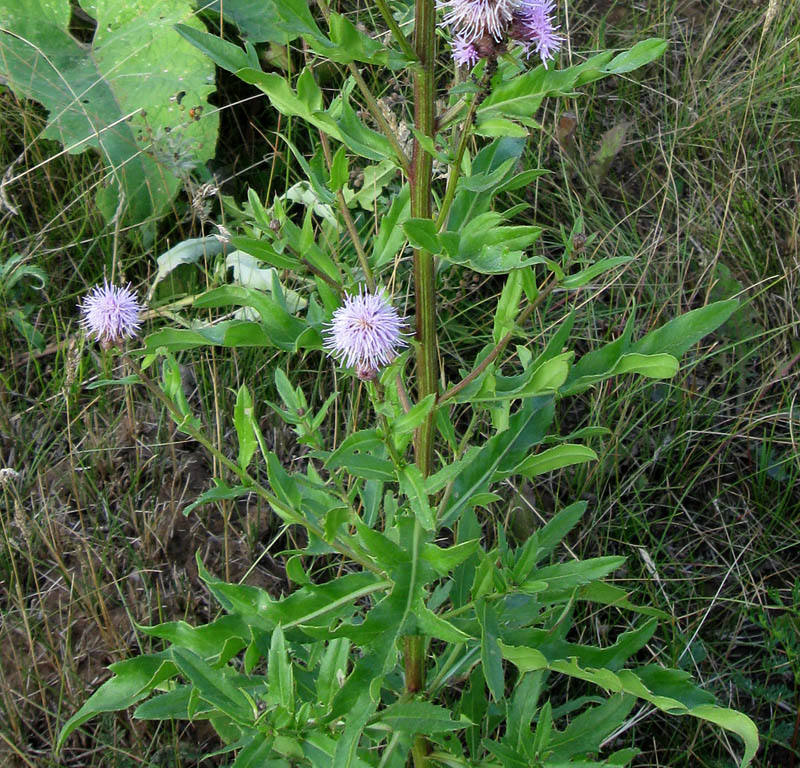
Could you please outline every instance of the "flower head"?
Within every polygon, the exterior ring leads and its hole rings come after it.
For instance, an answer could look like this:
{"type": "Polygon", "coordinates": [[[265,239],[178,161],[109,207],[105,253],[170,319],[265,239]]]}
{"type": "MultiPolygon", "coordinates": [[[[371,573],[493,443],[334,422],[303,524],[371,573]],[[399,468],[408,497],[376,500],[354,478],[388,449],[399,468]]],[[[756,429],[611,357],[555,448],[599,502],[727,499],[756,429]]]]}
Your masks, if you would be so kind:
{"type": "Polygon", "coordinates": [[[325,346],[329,353],[347,367],[355,367],[360,379],[373,379],[379,368],[390,363],[397,355],[399,349],[407,345],[402,332],[404,321],[382,292],[370,293],[362,289],[357,295],[345,295],[344,304],[334,312],[326,333],[325,346]]]}
{"type": "Polygon", "coordinates": [[[561,35],[557,34],[558,26],[554,25],[552,15],[555,9],[554,0],[523,0],[513,15],[513,20],[509,28],[509,35],[520,43],[528,56],[535,51],[540,57],[546,68],[548,60],[553,58],[560,48],[562,41],[561,35]]]}
{"type": "Polygon", "coordinates": [[[457,66],[467,66],[471,68],[478,62],[480,55],[476,46],[462,35],[458,35],[453,38],[452,45],[453,60],[457,66]]]}
{"type": "Polygon", "coordinates": [[[140,325],[139,316],[143,308],[129,286],[117,287],[105,280],[102,286],[98,284],[83,300],[79,305],[81,313],[81,324],[88,333],[93,334],[103,345],[108,346],[125,338],[135,336],[140,325]]]}
{"type": "Polygon", "coordinates": [[[471,42],[485,35],[490,35],[494,40],[499,42],[503,37],[509,24],[512,19],[513,13],[519,4],[519,0],[440,0],[438,6],[446,10],[442,23],[451,25],[456,34],[460,34],[466,42],[471,42]]]}

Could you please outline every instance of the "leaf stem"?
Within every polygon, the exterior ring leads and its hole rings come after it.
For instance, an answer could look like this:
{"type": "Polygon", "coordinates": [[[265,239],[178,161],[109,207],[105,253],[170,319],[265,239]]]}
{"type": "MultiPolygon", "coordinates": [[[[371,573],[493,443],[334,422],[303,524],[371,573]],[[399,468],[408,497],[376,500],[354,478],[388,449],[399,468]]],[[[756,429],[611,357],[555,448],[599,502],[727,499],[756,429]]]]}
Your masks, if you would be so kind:
{"type": "MultiPolygon", "coordinates": [[[[489,365],[495,361],[516,333],[516,329],[512,329],[504,335],[487,356],[487,357],[459,382],[451,387],[438,398],[437,405],[445,402],[459,393],[483,373],[489,365]]],[[[552,277],[548,284],[542,288],[535,300],[528,304],[516,321],[516,325],[522,325],[559,282],[552,277]]]]}
{"type": "Polygon", "coordinates": [[[386,0],[375,0],[376,5],[384,20],[396,41],[408,58],[413,61],[417,61],[417,53],[393,16],[390,8],[386,0]]]}
{"type": "MultiPolygon", "coordinates": [[[[410,162],[391,127],[388,123],[381,109],[363,78],[355,62],[350,61],[347,65],[350,72],[360,90],[369,111],[382,132],[390,143],[405,174],[409,174],[411,166],[410,162]]],[[[316,0],[318,6],[325,19],[329,22],[330,12],[326,0],[316,0]]]]}
{"type": "MultiPolygon", "coordinates": [[[[348,233],[357,253],[359,261],[363,271],[368,289],[371,293],[375,293],[375,283],[372,270],[358,232],[341,189],[337,189],[336,194],[338,206],[345,223],[348,233]]],[[[319,135],[329,173],[332,167],[332,155],[327,135],[320,130],[319,135]]]]}
{"type": "MultiPolygon", "coordinates": [[[[298,514],[258,482],[244,469],[230,459],[211,442],[202,432],[191,425],[173,402],[154,382],[128,353],[124,353],[123,358],[132,368],[141,382],[157,399],[163,403],[183,432],[202,445],[218,462],[236,475],[242,482],[265,500],[288,521],[304,526],[315,535],[325,540],[324,530],[314,522],[298,514]]],[[[371,572],[384,576],[385,572],[366,557],[357,552],[340,540],[336,539],[328,543],[341,554],[349,558],[371,572]]]]}

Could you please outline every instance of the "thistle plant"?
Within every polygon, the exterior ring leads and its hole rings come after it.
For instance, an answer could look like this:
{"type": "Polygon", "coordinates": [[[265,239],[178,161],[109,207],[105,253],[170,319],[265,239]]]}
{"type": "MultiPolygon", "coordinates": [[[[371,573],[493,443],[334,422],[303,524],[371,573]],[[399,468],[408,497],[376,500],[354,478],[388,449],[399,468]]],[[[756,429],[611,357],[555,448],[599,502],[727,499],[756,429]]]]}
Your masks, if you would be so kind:
{"type": "MultiPolygon", "coordinates": [[[[447,0],[438,11],[433,0],[416,0],[411,38],[384,0],[373,4],[380,25],[367,33],[320,1],[316,16],[302,0],[282,0],[273,7],[282,34],[302,38],[310,60],[295,79],[261,70],[254,51],[180,25],[178,31],[221,66],[264,91],[274,109],[301,122],[316,149],[305,185],[263,201],[253,189],[230,225],[235,253],[219,257],[239,267],[234,283],[220,282],[193,302],[196,309],[243,308],[250,313],[188,328],[156,329],[130,359],[139,381],[157,397],[178,425],[216,459],[222,475],[185,513],[194,514],[203,505],[257,494],[286,526],[303,528],[306,543],[289,550],[285,568],[294,588],[284,597],[214,577],[198,558],[199,575],[225,613],[204,627],[169,621],[141,631],[164,642],[163,650],[112,664],[113,675],[64,726],[59,744],[95,714],[134,706],[137,719],[208,719],[236,766],[488,766],[626,766],[639,753],[625,726],[637,700],[671,715],[695,717],[736,734],[741,740],[740,766],[751,763],[759,741],[748,717],[718,705],[682,671],[636,661],[657,630],[659,610],[604,579],[623,565],[619,555],[564,559],[559,546],[586,513],[585,501],[566,505],[523,541],[505,532],[507,505],[501,482],[513,476],[533,479],[551,470],[598,459],[581,437],[550,435],[559,402],[620,374],[666,379],[678,372],[678,358],[730,316],[737,303],[724,301],[683,314],[637,339],[632,316],[618,338],[577,359],[569,347],[574,313],[565,314],[545,343],[532,343],[528,323],[557,287],[566,297],[631,259],[624,256],[587,260],[573,252],[581,221],[565,239],[562,258],[543,257],[535,248],[541,229],[502,209],[504,193],[533,183],[541,171],[517,167],[541,101],[608,76],[631,72],[661,56],[666,43],[648,39],[623,52],[601,52],[563,70],[553,60],[561,44],[554,3],[531,0],[447,0]],[[304,470],[289,472],[264,442],[251,388],[240,386],[232,417],[239,449],[231,456],[206,434],[182,393],[177,357],[201,345],[271,347],[290,354],[329,355],[366,395],[352,431],[334,445],[328,417],[338,392],[316,403],[278,367],[274,384],[282,402],[270,406],[309,449],[304,470]],[[447,338],[437,323],[436,298],[447,272],[498,276],[504,283],[493,317],[491,339],[463,372],[439,367],[447,338]],[[413,84],[413,143],[404,146],[361,72],[363,68],[409,74],[413,84]],[[348,185],[352,162],[391,191],[375,231],[364,234],[355,214],[364,198],[348,185]],[[604,646],[585,645],[572,630],[586,604],[629,616],[626,629],[604,646]],[[452,37],[454,66],[473,66],[475,79],[448,94],[435,70],[438,27],[452,37]],[[315,80],[314,58],[340,67],[341,87],[326,97],[315,80]],[[403,312],[380,286],[397,280],[414,307],[403,312]],[[160,360],[160,379],[148,378],[160,360]],[[449,171],[434,175],[434,161],[449,171]]],[[[101,337],[118,337],[124,325],[97,318],[102,292],[84,304],[87,327],[101,337]]]]}

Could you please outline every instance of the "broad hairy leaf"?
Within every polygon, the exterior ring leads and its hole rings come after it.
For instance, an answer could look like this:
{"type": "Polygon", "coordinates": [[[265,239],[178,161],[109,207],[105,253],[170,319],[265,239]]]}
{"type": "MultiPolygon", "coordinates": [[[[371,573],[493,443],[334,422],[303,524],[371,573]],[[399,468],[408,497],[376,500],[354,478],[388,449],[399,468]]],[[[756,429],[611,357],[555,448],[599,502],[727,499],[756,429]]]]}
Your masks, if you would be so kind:
{"type": "Polygon", "coordinates": [[[92,42],[85,46],[70,34],[70,0],[0,0],[0,73],[19,96],[39,101],[50,113],[44,137],[60,141],[71,154],[91,147],[103,153],[109,171],[96,200],[107,221],[121,209],[125,222],[136,223],[161,214],[179,189],[179,175],[214,156],[218,125],[218,112],[209,105],[206,98],[215,89],[213,63],[174,30],[175,23],[202,30],[189,0],[139,0],[134,7],[126,0],[83,0],[80,7],[98,23],[92,42]]]}

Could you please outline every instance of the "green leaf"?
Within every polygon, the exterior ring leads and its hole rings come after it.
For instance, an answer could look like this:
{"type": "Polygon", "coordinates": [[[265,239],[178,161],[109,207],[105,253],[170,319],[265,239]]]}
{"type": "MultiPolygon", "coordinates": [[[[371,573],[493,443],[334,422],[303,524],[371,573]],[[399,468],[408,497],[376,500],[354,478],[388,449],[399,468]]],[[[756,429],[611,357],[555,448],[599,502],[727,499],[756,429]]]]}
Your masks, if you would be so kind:
{"type": "Polygon", "coordinates": [[[599,706],[589,707],[571,721],[563,732],[553,732],[547,748],[552,751],[548,759],[567,762],[575,756],[585,757],[589,753],[599,752],[601,742],[623,723],[635,705],[635,697],[616,693],[599,706]]]}
{"type": "Polygon", "coordinates": [[[255,718],[253,708],[240,689],[232,681],[230,672],[214,669],[195,653],[184,648],[173,646],[170,650],[170,654],[181,672],[196,689],[200,698],[212,705],[236,722],[253,722],[255,718]]]}
{"type": "Polygon", "coordinates": [[[675,375],[679,368],[678,360],[672,355],[663,353],[646,355],[634,352],[630,352],[618,357],[610,369],[599,374],[575,377],[568,377],[568,381],[562,386],[560,391],[563,396],[572,395],[583,391],[598,382],[616,375],[621,375],[629,373],[637,373],[647,377],[660,379],[669,378],[675,375]]]}
{"type": "Polygon", "coordinates": [[[216,486],[202,493],[195,501],[188,505],[183,510],[184,517],[188,515],[197,507],[207,503],[215,501],[230,500],[246,496],[253,492],[252,488],[244,486],[237,486],[231,487],[222,481],[215,478],[216,486]]]}
{"type": "Polygon", "coordinates": [[[438,254],[441,249],[437,234],[436,224],[433,220],[424,218],[411,218],[403,223],[403,229],[410,242],[417,248],[427,251],[432,254],[438,254]]]}
{"type": "Polygon", "coordinates": [[[373,269],[379,269],[392,261],[398,254],[406,239],[404,224],[408,220],[410,209],[410,185],[405,184],[393,200],[390,208],[380,219],[378,235],[374,238],[371,262],[373,269]]]}
{"type": "Polygon", "coordinates": [[[434,407],[436,399],[435,394],[430,394],[411,407],[408,412],[399,416],[390,422],[392,433],[399,435],[411,434],[425,419],[434,407]]]}
{"type": "Polygon", "coordinates": [[[190,710],[193,687],[189,685],[181,685],[165,693],[155,696],[139,705],[132,714],[135,719],[153,720],[203,719],[216,710],[210,705],[202,702],[194,712],[190,710]]]}
{"type": "Polygon", "coordinates": [[[217,110],[208,105],[207,98],[214,89],[214,64],[172,28],[179,22],[202,30],[202,23],[194,18],[190,0],[142,0],[134,6],[124,0],[111,0],[84,6],[95,15],[96,28],[91,41],[83,45],[70,32],[70,1],[61,0],[4,0],[0,8],[0,75],[17,96],[38,100],[50,114],[42,137],[59,141],[72,154],[91,148],[101,151],[109,171],[96,201],[107,222],[121,213],[123,223],[134,224],[163,213],[181,186],[180,177],[214,156],[219,119],[217,110]],[[188,117],[191,109],[201,113],[198,120],[188,117]]]}
{"type": "Polygon", "coordinates": [[[274,738],[259,731],[254,731],[251,739],[238,753],[236,759],[231,768],[267,768],[268,765],[277,768],[274,762],[269,760],[273,753],[274,738]]]}
{"type": "Polygon", "coordinates": [[[238,391],[234,409],[234,423],[239,443],[238,464],[243,469],[247,469],[258,446],[256,435],[257,425],[255,418],[252,398],[247,387],[243,384],[238,391]]]}
{"type": "Polygon", "coordinates": [[[212,236],[200,238],[193,238],[182,241],[157,257],[158,269],[148,292],[148,300],[153,297],[157,285],[169,274],[180,265],[192,263],[196,263],[201,259],[206,259],[211,263],[214,257],[223,252],[225,246],[219,238],[212,236]]]}
{"type": "Polygon", "coordinates": [[[139,701],[146,696],[158,685],[176,674],[176,666],[163,654],[134,657],[108,666],[114,676],[105,682],[100,687],[66,723],[58,736],[55,748],[58,752],[70,734],[76,729],[99,713],[126,709],[139,701]]]}
{"type": "Polygon", "coordinates": [[[347,158],[346,147],[340,146],[333,158],[330,173],[330,187],[335,192],[343,188],[348,181],[349,177],[349,167],[347,158]]]}
{"type": "Polygon", "coordinates": [[[231,306],[240,306],[251,307],[257,311],[261,317],[265,334],[271,345],[287,351],[294,351],[297,338],[308,326],[289,313],[279,302],[257,290],[240,286],[229,285],[213,289],[196,298],[194,304],[195,308],[211,308],[231,306]]]}
{"type": "Polygon", "coordinates": [[[369,128],[362,122],[349,104],[345,97],[340,103],[340,116],[336,123],[343,143],[355,153],[374,161],[378,161],[395,157],[394,149],[384,135],[369,128]]]}
{"type": "Polygon", "coordinates": [[[347,671],[350,652],[350,641],[346,638],[339,638],[329,641],[322,659],[316,685],[317,699],[328,709],[339,686],[339,676],[344,677],[347,671]]]}
{"type": "Polygon", "coordinates": [[[236,75],[246,82],[255,85],[267,94],[273,107],[284,115],[301,117],[306,121],[339,141],[343,140],[342,133],[334,120],[327,114],[322,111],[321,93],[317,96],[318,89],[314,89],[313,76],[308,68],[304,69],[298,79],[298,91],[294,91],[283,76],[276,73],[266,73],[256,68],[246,68],[238,71],[236,75]]]}
{"type": "Polygon", "coordinates": [[[215,346],[238,347],[243,346],[264,347],[273,346],[273,342],[267,334],[262,324],[245,321],[233,320],[219,323],[197,330],[170,328],[150,334],[145,340],[145,349],[151,352],[156,352],[161,348],[173,352],[205,346],[215,346]]]}
{"type": "Polygon", "coordinates": [[[476,605],[476,614],[481,626],[481,659],[483,672],[490,691],[495,701],[500,702],[504,701],[505,681],[502,663],[503,657],[498,640],[499,631],[494,606],[485,600],[479,600],[476,605]]]}
{"type": "Polygon", "coordinates": [[[463,717],[459,720],[453,720],[449,710],[429,702],[413,699],[413,700],[396,702],[380,712],[375,722],[388,726],[391,730],[415,734],[431,735],[437,733],[460,730],[472,724],[467,718],[463,717]]]}
{"type": "Polygon", "coordinates": [[[515,474],[520,474],[528,477],[532,477],[564,467],[598,459],[596,452],[584,445],[567,443],[545,450],[529,457],[516,467],[515,474]]]}
{"type": "Polygon", "coordinates": [[[585,560],[560,563],[533,570],[528,577],[528,581],[544,581],[549,587],[538,595],[541,602],[556,601],[568,596],[576,587],[601,579],[621,566],[625,561],[626,557],[614,556],[605,556],[585,560]]]}
{"type": "Polygon", "coordinates": [[[512,270],[506,279],[495,313],[493,327],[493,339],[496,345],[510,331],[514,329],[522,292],[522,270],[512,270]]]}
{"type": "Polygon", "coordinates": [[[404,467],[400,474],[400,490],[408,499],[412,510],[416,518],[425,530],[432,532],[435,528],[435,520],[429,504],[424,478],[420,470],[415,465],[409,464],[404,467]]]}
{"type": "Polygon", "coordinates": [[[257,57],[250,54],[256,52],[250,47],[246,52],[238,45],[227,41],[221,37],[184,24],[176,24],[174,28],[182,37],[211,59],[219,67],[233,73],[243,68],[259,66],[257,57]]]}
{"type": "Polygon", "coordinates": [[[659,38],[651,38],[639,42],[630,49],[616,56],[605,66],[604,71],[609,74],[622,74],[632,71],[649,63],[662,56],[668,46],[667,41],[659,38]]]}
{"type": "Polygon", "coordinates": [[[631,351],[642,355],[669,354],[679,358],[696,343],[723,324],[739,306],[738,300],[731,299],[713,303],[679,316],[657,329],[649,333],[631,346],[631,351]]]}
{"type": "Polygon", "coordinates": [[[471,175],[485,177],[504,165],[508,169],[505,177],[498,179],[498,186],[485,192],[475,192],[462,187],[458,188],[451,209],[447,224],[448,230],[457,231],[481,214],[489,210],[494,196],[502,189],[503,183],[513,177],[514,169],[526,146],[526,141],[519,138],[500,138],[481,149],[472,161],[471,175]],[[509,158],[514,161],[509,163],[509,158]]]}
{"type": "Polygon", "coordinates": [[[491,481],[496,478],[509,476],[533,446],[539,444],[544,437],[554,415],[553,399],[549,396],[541,396],[525,400],[519,410],[511,417],[508,429],[492,437],[467,465],[453,483],[450,497],[445,508],[439,515],[440,523],[445,526],[455,520],[469,504],[472,497],[487,490],[491,481]]]}
{"type": "Polygon", "coordinates": [[[414,611],[417,621],[417,629],[419,633],[425,636],[437,638],[449,643],[464,643],[473,639],[472,636],[459,629],[452,624],[429,609],[421,598],[414,604],[414,611]]]}
{"type": "Polygon", "coordinates": [[[268,678],[268,694],[270,701],[281,706],[289,712],[293,712],[295,708],[295,702],[294,681],[292,667],[288,655],[282,627],[278,625],[273,632],[269,651],[267,672],[268,678]]]}
{"type": "Polygon", "coordinates": [[[301,264],[299,260],[289,254],[284,252],[278,253],[272,245],[264,240],[242,236],[232,237],[231,243],[234,247],[239,250],[249,254],[265,262],[278,269],[301,270],[301,264]]]}
{"type": "Polygon", "coordinates": [[[250,627],[237,616],[224,615],[208,624],[194,627],[183,621],[174,621],[162,623],[151,627],[139,626],[140,631],[149,636],[163,639],[174,645],[190,650],[210,663],[216,665],[226,663],[249,643],[251,636],[250,627]]]}
{"type": "Polygon", "coordinates": [[[622,256],[612,258],[602,259],[583,269],[577,273],[566,276],[561,281],[561,286],[567,289],[574,289],[585,285],[600,275],[612,269],[617,266],[630,262],[633,258],[622,256]]]}
{"type": "MultiPolygon", "coordinates": [[[[202,0],[197,4],[204,10],[220,14],[223,22],[233,23],[239,28],[242,38],[252,43],[272,42],[281,45],[286,45],[298,36],[298,31],[290,35],[288,28],[278,10],[280,4],[271,0],[209,0],[202,0]]],[[[257,66],[257,64],[246,64],[242,66],[257,66]]]]}
{"type": "Polygon", "coordinates": [[[546,669],[595,684],[612,693],[632,694],[651,703],[659,709],[673,715],[690,715],[716,724],[738,735],[744,741],[745,751],[738,765],[743,768],[750,764],[758,749],[758,734],[754,723],[744,714],[709,703],[710,695],[692,684],[687,673],[678,670],[664,668],[653,665],[632,670],[624,669],[614,672],[607,668],[596,668],[582,667],[577,658],[563,659],[549,659],[538,648],[511,646],[500,641],[499,646],[504,657],[513,663],[523,672],[546,669]]]}
{"type": "Polygon", "coordinates": [[[396,476],[394,466],[388,459],[384,458],[386,451],[385,446],[375,430],[361,430],[348,436],[337,449],[326,459],[325,466],[330,470],[345,468],[349,473],[359,477],[387,481],[396,481],[396,476]]]}

